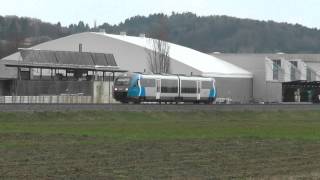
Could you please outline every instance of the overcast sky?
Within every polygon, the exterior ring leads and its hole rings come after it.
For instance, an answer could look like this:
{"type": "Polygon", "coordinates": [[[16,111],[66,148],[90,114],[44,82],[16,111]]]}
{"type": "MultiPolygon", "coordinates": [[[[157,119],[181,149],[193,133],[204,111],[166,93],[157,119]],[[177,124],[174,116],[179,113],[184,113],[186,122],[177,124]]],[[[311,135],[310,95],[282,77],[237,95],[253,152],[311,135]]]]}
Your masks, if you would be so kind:
{"type": "Polygon", "coordinates": [[[244,18],[248,18],[262,20],[272,20],[280,22],[298,23],[310,27],[315,27],[320,28],[320,0],[0,0],[0,15],[12,15],[34,17],[49,22],[56,23],[59,21],[64,25],[68,25],[71,23],[78,23],[80,19],[93,26],[95,19],[98,25],[107,22],[111,24],[116,24],[130,17],[137,15],[147,15],[160,12],[169,14],[173,11],[178,12],[193,12],[199,15],[226,15],[244,18]]]}

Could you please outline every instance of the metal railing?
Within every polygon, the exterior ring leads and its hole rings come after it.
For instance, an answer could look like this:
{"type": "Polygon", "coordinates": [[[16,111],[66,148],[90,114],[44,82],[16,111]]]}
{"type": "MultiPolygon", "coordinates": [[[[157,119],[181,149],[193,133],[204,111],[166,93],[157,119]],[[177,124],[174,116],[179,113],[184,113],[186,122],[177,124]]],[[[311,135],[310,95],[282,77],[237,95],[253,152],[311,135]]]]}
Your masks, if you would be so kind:
{"type": "Polygon", "coordinates": [[[56,96],[58,95],[53,95],[51,96],[0,96],[0,104],[88,104],[93,103],[93,98],[92,96],[66,95],[62,95],[56,96]]]}

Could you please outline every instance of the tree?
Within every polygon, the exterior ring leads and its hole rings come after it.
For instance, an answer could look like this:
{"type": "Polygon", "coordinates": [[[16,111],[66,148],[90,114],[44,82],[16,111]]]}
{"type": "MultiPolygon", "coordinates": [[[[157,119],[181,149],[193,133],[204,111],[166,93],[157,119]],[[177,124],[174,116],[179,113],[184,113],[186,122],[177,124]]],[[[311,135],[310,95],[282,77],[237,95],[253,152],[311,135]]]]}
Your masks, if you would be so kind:
{"type": "Polygon", "coordinates": [[[148,39],[150,47],[151,47],[151,52],[150,50],[146,50],[148,57],[149,68],[152,73],[157,74],[165,73],[166,74],[170,73],[170,59],[169,55],[170,51],[170,47],[166,40],[168,40],[168,17],[163,14],[159,14],[155,16],[159,19],[159,23],[155,24],[154,26],[149,33],[151,37],[155,38],[153,39],[148,39]]]}
{"type": "Polygon", "coordinates": [[[167,74],[170,73],[170,59],[169,55],[170,51],[170,47],[168,43],[165,41],[157,39],[149,39],[148,42],[152,49],[150,50],[146,50],[147,54],[150,71],[155,74],[159,74],[163,73],[167,74]]]}

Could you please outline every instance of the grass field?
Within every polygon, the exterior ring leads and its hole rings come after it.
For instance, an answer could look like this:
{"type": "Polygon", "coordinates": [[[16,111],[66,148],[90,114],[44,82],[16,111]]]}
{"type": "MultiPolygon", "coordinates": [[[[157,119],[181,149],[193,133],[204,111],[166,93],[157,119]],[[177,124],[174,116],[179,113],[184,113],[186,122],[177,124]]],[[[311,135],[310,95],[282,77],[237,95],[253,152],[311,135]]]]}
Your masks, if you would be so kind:
{"type": "Polygon", "coordinates": [[[149,112],[143,113],[129,112],[84,111],[79,112],[17,113],[0,113],[0,179],[216,179],[228,179],[232,178],[241,179],[279,179],[320,178],[320,111],[296,112],[203,112],[190,113],[149,112]]]}

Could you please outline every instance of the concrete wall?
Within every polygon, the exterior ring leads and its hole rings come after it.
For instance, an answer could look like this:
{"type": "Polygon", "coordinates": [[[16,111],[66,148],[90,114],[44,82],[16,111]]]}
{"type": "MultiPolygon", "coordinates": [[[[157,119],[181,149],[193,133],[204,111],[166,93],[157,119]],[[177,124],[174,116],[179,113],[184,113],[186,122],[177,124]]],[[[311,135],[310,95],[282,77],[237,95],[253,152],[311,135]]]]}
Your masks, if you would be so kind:
{"type": "Polygon", "coordinates": [[[16,79],[17,77],[17,68],[13,68],[5,67],[5,64],[4,66],[3,62],[0,61],[0,78],[3,79],[16,79]]]}
{"type": "Polygon", "coordinates": [[[267,102],[275,102],[279,103],[282,102],[282,83],[280,82],[266,82],[266,88],[265,95],[262,100],[262,101],[267,102]]]}
{"type": "Polygon", "coordinates": [[[215,78],[218,98],[231,98],[233,102],[247,103],[252,100],[252,79],[250,78],[240,79],[242,78],[215,78]]]}
{"type": "MultiPolygon", "coordinates": [[[[78,97],[67,97],[70,96],[75,96],[92,97],[92,102],[90,103],[116,103],[112,96],[112,92],[113,82],[105,81],[42,81],[34,80],[30,81],[26,80],[19,80],[16,82],[17,88],[17,96],[44,96],[48,99],[52,100],[49,96],[53,96],[60,95],[66,95],[61,97],[57,100],[53,100],[52,103],[60,102],[67,103],[76,102],[75,100],[71,100],[78,97]]],[[[22,97],[27,100],[30,100],[30,97],[22,97]]],[[[37,98],[36,100],[31,99],[32,102],[38,102],[37,98]]],[[[0,83],[0,90],[1,88],[1,81],[0,83]]],[[[88,102],[82,100],[81,102],[88,102]]]]}
{"type": "Polygon", "coordinates": [[[113,82],[105,81],[95,81],[93,84],[93,102],[96,103],[116,103],[115,99],[113,98],[112,93],[113,82]]]}

